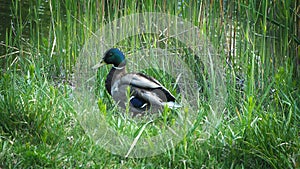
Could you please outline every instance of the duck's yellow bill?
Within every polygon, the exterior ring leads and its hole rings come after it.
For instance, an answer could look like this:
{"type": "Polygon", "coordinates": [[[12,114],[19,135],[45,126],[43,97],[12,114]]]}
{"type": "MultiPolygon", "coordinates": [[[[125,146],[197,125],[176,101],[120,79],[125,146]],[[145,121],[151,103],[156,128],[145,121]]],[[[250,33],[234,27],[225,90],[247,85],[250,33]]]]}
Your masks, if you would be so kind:
{"type": "Polygon", "coordinates": [[[92,69],[96,69],[103,66],[104,64],[105,66],[105,64],[103,60],[101,62],[93,66],[92,69]]]}

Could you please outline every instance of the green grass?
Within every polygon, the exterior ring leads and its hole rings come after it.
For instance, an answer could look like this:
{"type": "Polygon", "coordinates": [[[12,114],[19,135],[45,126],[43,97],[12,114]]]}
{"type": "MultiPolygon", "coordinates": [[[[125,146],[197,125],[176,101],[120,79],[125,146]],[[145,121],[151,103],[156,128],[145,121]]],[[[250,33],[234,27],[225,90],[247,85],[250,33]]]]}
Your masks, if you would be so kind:
{"type": "MultiPolygon", "coordinates": [[[[53,0],[46,2],[38,0],[27,2],[28,8],[23,8],[21,1],[13,1],[11,8],[13,27],[7,29],[4,41],[5,53],[0,54],[0,168],[300,168],[300,100],[299,77],[300,73],[299,36],[299,1],[260,1],[253,0],[229,1],[187,1],[175,2],[146,0],[138,3],[134,1],[68,1],[64,2],[53,0]],[[228,96],[220,124],[212,126],[210,119],[210,103],[205,101],[209,96],[210,82],[207,76],[207,71],[202,65],[201,54],[191,54],[187,48],[175,40],[170,39],[166,44],[177,47],[184,60],[195,73],[195,77],[199,85],[204,87],[198,91],[204,95],[197,100],[199,116],[189,132],[178,145],[166,152],[157,156],[135,159],[114,155],[97,145],[84,131],[77,119],[77,113],[73,107],[74,70],[77,58],[86,40],[104,24],[117,18],[137,12],[164,12],[182,17],[196,26],[208,37],[224,68],[224,76],[228,96]],[[209,133],[205,133],[202,126],[211,126],[209,133]],[[209,139],[203,135],[210,135],[209,139]]],[[[123,132],[129,135],[136,136],[141,127],[128,121],[118,119],[118,115],[113,113],[114,103],[104,90],[102,77],[106,76],[108,69],[104,68],[98,74],[99,84],[99,107],[107,117],[110,125],[115,126],[118,132],[123,132]]],[[[159,37],[152,35],[142,35],[129,38],[118,43],[118,47],[128,54],[157,45],[164,48],[164,43],[154,43],[159,37]]],[[[167,87],[174,79],[160,77],[155,70],[148,69],[143,71],[159,78],[167,87]]],[[[152,124],[147,134],[152,135],[159,130],[152,124]]]]}

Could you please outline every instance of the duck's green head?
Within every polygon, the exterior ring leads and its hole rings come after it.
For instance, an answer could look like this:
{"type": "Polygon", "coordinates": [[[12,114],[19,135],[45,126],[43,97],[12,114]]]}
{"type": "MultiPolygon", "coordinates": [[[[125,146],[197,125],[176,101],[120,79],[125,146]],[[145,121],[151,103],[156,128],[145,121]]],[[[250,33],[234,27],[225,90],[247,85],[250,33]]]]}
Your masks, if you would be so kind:
{"type": "Polygon", "coordinates": [[[106,51],[104,55],[103,60],[106,64],[113,64],[115,67],[122,66],[124,65],[126,61],[125,62],[125,57],[123,53],[117,48],[112,48],[107,51],[106,51]]]}
{"type": "Polygon", "coordinates": [[[95,64],[97,65],[93,66],[93,69],[98,68],[105,64],[113,64],[114,67],[121,67],[125,66],[126,62],[124,54],[117,48],[113,48],[109,49],[109,50],[105,52],[104,56],[99,64],[95,64]]]}

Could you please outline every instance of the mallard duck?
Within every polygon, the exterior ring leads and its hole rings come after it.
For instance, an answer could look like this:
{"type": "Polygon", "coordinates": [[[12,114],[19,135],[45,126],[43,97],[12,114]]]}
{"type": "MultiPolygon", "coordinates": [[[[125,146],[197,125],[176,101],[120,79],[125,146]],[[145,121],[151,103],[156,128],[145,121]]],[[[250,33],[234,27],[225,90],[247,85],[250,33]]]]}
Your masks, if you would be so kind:
{"type": "Polygon", "coordinates": [[[175,103],[175,97],[157,80],[152,77],[146,75],[141,73],[126,73],[126,60],[124,55],[118,48],[112,48],[106,51],[100,63],[96,64],[92,69],[96,69],[106,64],[112,64],[112,67],[105,81],[105,87],[108,92],[117,103],[121,107],[125,109],[129,102],[129,107],[134,116],[138,114],[143,114],[145,111],[150,110],[153,112],[163,108],[164,106],[168,106],[170,108],[176,108],[181,107],[179,104],[175,103]],[[129,90],[130,96],[127,95],[129,90]]]}

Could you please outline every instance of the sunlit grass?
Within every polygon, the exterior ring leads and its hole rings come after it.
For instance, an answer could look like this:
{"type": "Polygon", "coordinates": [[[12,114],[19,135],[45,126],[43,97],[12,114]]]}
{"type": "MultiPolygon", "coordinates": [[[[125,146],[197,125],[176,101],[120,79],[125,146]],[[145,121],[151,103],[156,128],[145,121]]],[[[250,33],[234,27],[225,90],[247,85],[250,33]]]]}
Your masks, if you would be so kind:
{"type": "MultiPolygon", "coordinates": [[[[64,2],[52,0],[46,2],[38,0],[26,3],[30,8],[22,8],[22,1],[13,1],[11,8],[13,26],[6,33],[6,39],[2,39],[5,43],[6,53],[0,56],[1,69],[0,78],[0,168],[127,168],[131,167],[144,168],[298,168],[300,151],[299,126],[300,122],[299,59],[299,33],[296,21],[300,19],[297,13],[297,1],[223,1],[185,1],[179,2],[159,1],[108,1],[90,2],[68,1],[64,2]],[[203,66],[201,54],[191,54],[189,48],[171,39],[167,43],[178,48],[170,51],[179,53],[194,72],[199,87],[196,91],[202,96],[197,100],[199,116],[192,128],[178,145],[161,155],[139,159],[129,159],[112,154],[99,146],[86,134],[76,118],[77,114],[73,108],[74,66],[81,49],[87,39],[92,36],[104,23],[126,15],[145,11],[156,12],[164,12],[182,17],[196,25],[208,38],[224,68],[224,77],[226,81],[227,96],[226,105],[220,124],[213,126],[210,120],[210,103],[206,100],[211,83],[207,77],[208,72],[203,66]],[[203,126],[211,126],[212,130],[204,130],[203,126]]],[[[109,66],[96,73],[99,84],[97,89],[99,98],[98,106],[110,125],[119,132],[135,137],[143,126],[114,112],[115,104],[105,91],[103,78],[108,74],[109,66]]],[[[155,43],[160,37],[153,35],[139,35],[119,42],[117,47],[121,48],[129,56],[138,50],[159,47],[164,48],[166,43],[155,43]]],[[[143,72],[155,77],[170,89],[175,96],[178,91],[173,85],[174,79],[159,70],[140,68],[143,72]]],[[[164,116],[157,121],[150,123],[143,136],[152,136],[158,133],[160,124],[175,122],[164,116]]]]}

